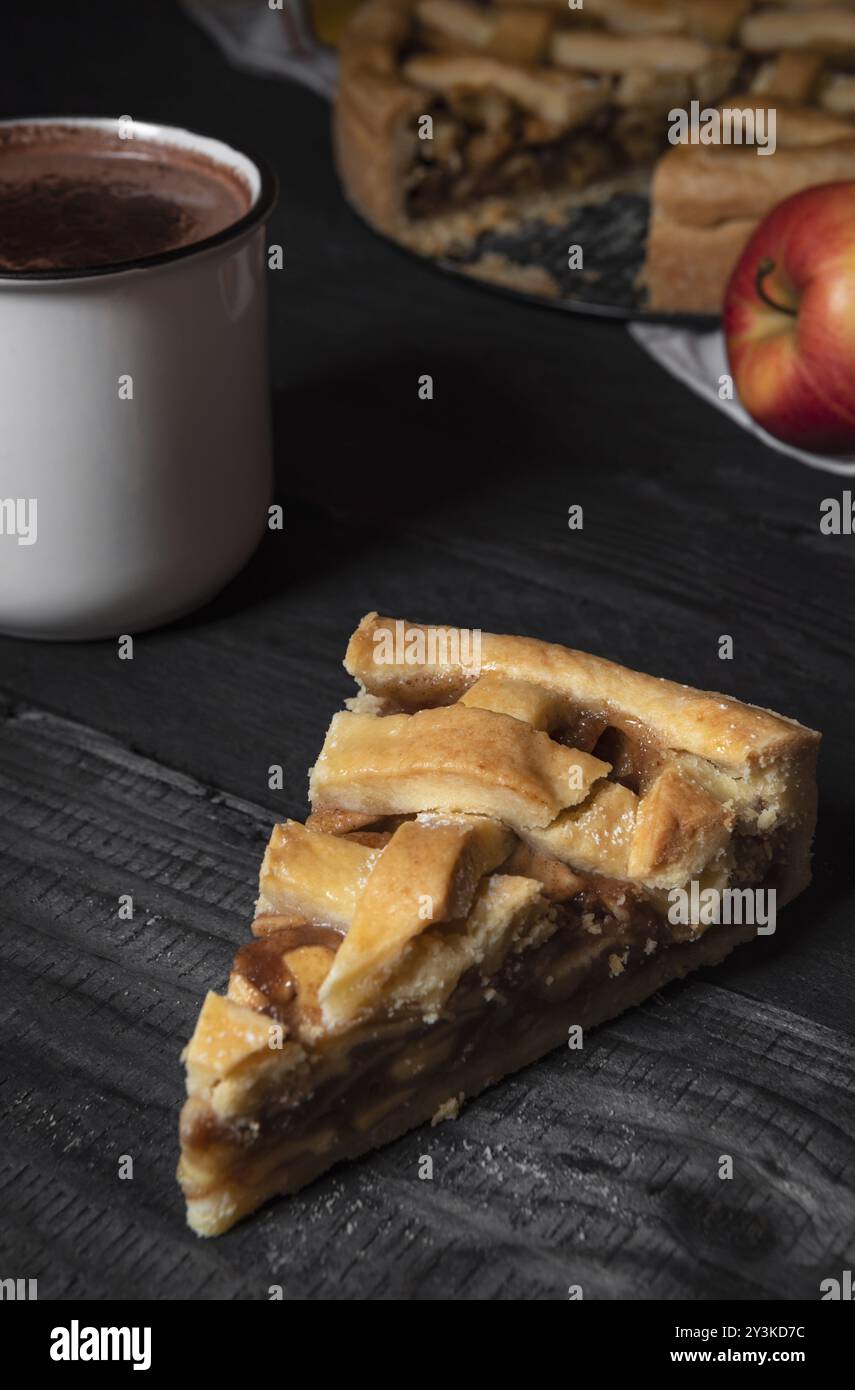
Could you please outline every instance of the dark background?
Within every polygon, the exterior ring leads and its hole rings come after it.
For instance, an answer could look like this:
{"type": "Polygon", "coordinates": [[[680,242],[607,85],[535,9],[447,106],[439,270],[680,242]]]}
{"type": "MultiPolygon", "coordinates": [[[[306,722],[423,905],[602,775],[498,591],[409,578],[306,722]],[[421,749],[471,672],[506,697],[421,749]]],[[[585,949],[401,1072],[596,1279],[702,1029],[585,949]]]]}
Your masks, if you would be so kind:
{"type": "Polygon", "coordinates": [[[852,537],[821,537],[818,505],[846,482],[769,451],[663,373],[618,326],[525,306],[432,270],[374,236],[344,204],[331,163],[327,105],[301,87],[233,72],[204,34],[170,3],[62,3],[21,6],[0,54],[0,115],[122,114],[194,127],[264,154],[282,182],[269,240],[285,245],[286,270],[270,276],[277,489],[287,520],[216,602],[181,623],[137,638],[134,662],[119,662],[113,641],[63,646],[0,639],[0,912],[2,922],[5,1126],[2,1277],[39,1277],[41,1297],[260,1298],[278,1281],[289,1297],[562,1298],[574,1282],[591,1298],[810,1298],[855,1257],[852,884],[853,836],[852,537]],[[350,683],[340,665],[349,631],[371,608],[402,617],[537,635],[780,710],[824,731],[814,887],[786,912],[775,937],[754,942],[713,973],[678,986],[595,1034],[581,1061],[556,1054],[472,1104],[456,1124],[417,1134],[333,1175],[212,1243],[187,1233],[173,1175],[182,1080],[178,1057],[206,988],[222,988],[235,946],[246,937],[260,850],[273,818],[306,813],[305,774],[350,683]],[[116,896],[134,893],[136,921],[116,924],[116,896]],[[421,1152],[435,1156],[435,1182],[416,1180],[421,1152]],[[734,1154],[735,1181],[717,1181],[717,1158],[734,1154]],[[134,1182],[117,1181],[118,1154],[134,1156],[134,1182]],[[284,765],[285,791],[267,789],[269,764],[284,765]],[[584,531],[567,530],[569,505],[584,506],[584,531]],[[418,376],[434,376],[435,400],[418,400],[418,376]],[[735,660],[718,660],[720,634],[734,636],[735,660]]]}

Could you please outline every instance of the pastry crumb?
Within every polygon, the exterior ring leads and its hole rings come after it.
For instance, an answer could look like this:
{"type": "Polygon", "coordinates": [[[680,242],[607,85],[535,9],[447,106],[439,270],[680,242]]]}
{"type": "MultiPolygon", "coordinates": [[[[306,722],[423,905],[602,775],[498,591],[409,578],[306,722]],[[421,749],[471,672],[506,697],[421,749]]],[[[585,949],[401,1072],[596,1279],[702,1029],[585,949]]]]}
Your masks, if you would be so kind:
{"type": "Polygon", "coordinates": [[[431,1126],[434,1127],[446,1120],[452,1120],[457,1118],[464,1098],[463,1091],[459,1095],[451,1097],[441,1104],[435,1112],[431,1119],[431,1126]]]}
{"type": "Polygon", "coordinates": [[[520,264],[497,252],[485,252],[476,262],[461,262],[457,268],[471,277],[517,290],[550,298],[558,297],[560,290],[558,283],[548,270],[540,266],[520,264]]]}

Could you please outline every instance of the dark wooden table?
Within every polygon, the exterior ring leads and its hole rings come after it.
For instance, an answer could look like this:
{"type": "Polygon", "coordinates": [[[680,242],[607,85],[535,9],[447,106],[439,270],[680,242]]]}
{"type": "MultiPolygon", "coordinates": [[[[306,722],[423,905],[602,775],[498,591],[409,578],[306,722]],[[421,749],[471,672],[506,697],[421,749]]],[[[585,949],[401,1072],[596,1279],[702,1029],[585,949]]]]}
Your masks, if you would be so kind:
{"type": "Polygon", "coordinates": [[[134,662],[119,661],[114,642],[61,646],[0,639],[0,919],[2,923],[3,1222],[1,1276],[38,1277],[41,1298],[264,1298],[274,1282],[291,1298],[561,1298],[579,1282],[588,1298],[809,1298],[855,1259],[855,1060],[853,900],[853,538],[820,536],[819,503],[843,484],[766,450],[659,371],[620,327],[527,308],[436,273],[376,239],[343,204],[331,165],[326,105],[298,87],[237,74],[171,4],[31,3],[0,57],[2,114],[123,113],[189,125],[257,148],[279,171],[283,192],[270,237],[286,246],[287,271],[271,275],[278,496],[287,515],[238,580],[200,614],[137,640],[134,662]],[[372,607],[417,619],[534,634],[779,709],[825,731],[815,884],[778,927],[717,970],[675,986],[593,1035],[583,1057],[555,1054],[472,1103],[457,1123],[411,1135],[208,1243],[189,1234],[174,1177],[181,1049],[206,989],[222,988],[236,944],[246,939],[260,851],[274,818],[306,812],[306,771],[350,683],[340,664],[349,630],[372,607]],[[418,400],[417,378],[428,371],[436,380],[433,403],[418,400]],[[284,765],[285,790],[268,790],[267,767],[284,765]],[[418,1156],[434,1156],[434,1182],[418,1180],[418,1156]],[[567,529],[567,508],[583,504],[584,531],[567,529]],[[720,634],[734,636],[734,661],[717,659],[720,634]],[[134,921],[116,915],[121,893],[134,894],[134,921]],[[719,1155],[734,1156],[734,1180],[718,1180],[719,1155]],[[133,1180],[119,1179],[121,1155],[133,1157],[133,1180]]]}

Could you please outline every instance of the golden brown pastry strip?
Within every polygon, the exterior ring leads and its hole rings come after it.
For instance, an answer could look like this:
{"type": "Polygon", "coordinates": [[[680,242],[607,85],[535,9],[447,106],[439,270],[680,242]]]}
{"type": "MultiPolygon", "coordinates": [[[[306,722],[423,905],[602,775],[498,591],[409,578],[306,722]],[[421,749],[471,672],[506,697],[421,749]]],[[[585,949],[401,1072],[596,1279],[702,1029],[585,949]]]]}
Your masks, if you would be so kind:
{"type": "Polygon", "coordinates": [[[814,96],[824,65],[822,57],[814,53],[791,50],[778,55],[759,69],[752,82],[752,90],[772,100],[779,99],[785,102],[801,104],[808,102],[814,96]]]}
{"type": "Polygon", "coordinates": [[[829,7],[796,13],[777,10],[771,10],[749,15],[741,25],[739,36],[742,46],[754,53],[772,53],[787,49],[805,50],[829,57],[849,59],[855,56],[855,13],[849,8],[829,7]]]}
{"type": "Polygon", "coordinates": [[[491,57],[474,54],[464,56],[437,54],[424,54],[410,58],[403,66],[403,74],[410,82],[436,93],[479,92],[492,88],[513,100],[522,108],[560,128],[569,129],[588,120],[608,99],[608,90],[599,83],[587,81],[549,68],[529,69],[520,68],[491,57]]]}
{"type": "Polygon", "coordinates": [[[610,765],[578,750],[566,748],[520,721],[499,713],[460,706],[378,718],[344,712],[334,717],[309,783],[313,806],[341,805],[349,809],[386,814],[426,810],[483,814],[512,825],[547,826],[563,808],[584,802],[595,782],[606,776],[610,765]]]}
{"type": "Polygon", "coordinates": [[[358,1014],[378,993],[414,938],[433,923],[460,920],[468,915],[482,877],[507,858],[514,836],[495,821],[473,817],[446,818],[423,818],[401,825],[381,854],[365,886],[349,930],[335,958],[320,995],[327,1022],[339,1023],[358,1014]]]}
{"type": "Polygon", "coordinates": [[[818,98],[822,108],[836,115],[850,119],[855,118],[855,75],[837,73],[828,76],[820,86],[818,98]]]}
{"type": "Polygon", "coordinates": [[[681,35],[665,37],[652,36],[626,37],[593,31],[575,31],[571,29],[555,33],[550,42],[550,55],[556,64],[569,71],[611,74],[620,74],[640,68],[658,72],[691,75],[699,72],[710,63],[715,52],[701,40],[681,35]]]}
{"type": "Polygon", "coordinates": [[[544,56],[554,17],[547,11],[510,7],[499,9],[489,9],[461,0],[418,0],[416,12],[420,21],[452,42],[502,60],[524,66],[537,63],[544,56]]]}
{"type": "Polygon", "coordinates": [[[687,32],[716,44],[729,43],[735,38],[740,21],[750,8],[752,0],[668,0],[669,6],[673,4],[678,12],[682,15],[687,32]]]}
{"type": "Polygon", "coordinates": [[[275,827],[265,854],[260,875],[260,895],[256,909],[259,918],[271,913],[299,913],[310,923],[348,926],[352,920],[361,891],[377,858],[377,851],[348,840],[315,832],[294,821],[289,821],[275,827]]]}
{"type": "Polygon", "coordinates": [[[666,766],[639,803],[625,876],[664,890],[682,886],[689,880],[700,875],[717,856],[721,855],[730,842],[733,814],[676,767],[666,766]]]}
{"type": "Polygon", "coordinates": [[[549,826],[521,828],[519,833],[529,844],[558,858],[578,872],[593,872],[616,878],[629,879],[629,857],[639,804],[637,795],[618,783],[606,782],[599,785],[584,804],[564,811],[549,826]]]}
{"type": "Polygon", "coordinates": [[[461,697],[459,702],[462,706],[489,710],[521,720],[537,730],[550,732],[569,720],[568,702],[550,691],[528,682],[512,680],[495,673],[488,673],[476,681],[461,697]]]}

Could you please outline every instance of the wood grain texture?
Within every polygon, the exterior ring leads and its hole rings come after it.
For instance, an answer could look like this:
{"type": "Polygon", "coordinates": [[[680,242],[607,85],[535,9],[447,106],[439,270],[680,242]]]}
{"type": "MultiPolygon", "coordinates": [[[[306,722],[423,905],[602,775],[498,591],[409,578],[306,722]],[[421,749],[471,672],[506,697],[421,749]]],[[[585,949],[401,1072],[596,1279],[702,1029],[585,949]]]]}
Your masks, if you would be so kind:
{"type": "Polygon", "coordinates": [[[855,1251],[855,1200],[849,1171],[855,1135],[855,1042],[844,1034],[697,979],[674,987],[591,1036],[581,1054],[560,1050],[471,1103],[457,1122],[415,1132],[387,1149],[332,1173],[295,1199],[277,1202],[220,1240],[201,1242],[186,1229],[174,1171],[182,1078],[178,1058],[206,989],[223,986],[236,944],[245,939],[269,813],[155,765],[87,728],[6,703],[0,728],[0,881],[4,1146],[0,1184],[4,1209],[3,1272],[39,1280],[40,1298],[267,1298],[270,1285],[282,1284],[286,1298],[563,1299],[570,1284],[582,1284],[586,1298],[815,1298],[820,1280],[851,1264],[855,1251]],[[133,894],[134,920],[118,920],[118,897],[133,894]],[[733,1181],[716,1176],[722,1154],[734,1157],[733,1181]],[[134,1159],[133,1181],[117,1177],[122,1154],[134,1159]],[[434,1180],[419,1180],[419,1158],[433,1157],[434,1180]]]}

